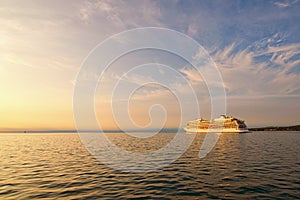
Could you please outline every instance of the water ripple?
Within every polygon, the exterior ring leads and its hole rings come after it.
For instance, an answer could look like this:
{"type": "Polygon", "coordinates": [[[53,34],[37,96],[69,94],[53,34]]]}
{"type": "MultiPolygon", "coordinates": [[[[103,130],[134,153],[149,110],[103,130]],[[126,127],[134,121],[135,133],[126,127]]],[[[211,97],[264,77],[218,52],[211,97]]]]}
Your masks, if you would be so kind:
{"type": "MultiPolygon", "coordinates": [[[[226,134],[221,135],[218,143],[210,154],[203,159],[198,159],[198,153],[204,138],[203,134],[197,135],[191,146],[185,154],[175,162],[160,170],[142,174],[132,174],[113,170],[100,163],[85,150],[76,134],[0,134],[0,157],[1,161],[0,170],[0,199],[300,199],[300,160],[299,154],[300,148],[300,133],[294,132],[255,132],[247,134],[226,134]]],[[[109,138],[121,147],[129,151],[140,152],[154,151],[160,148],[166,143],[161,141],[170,141],[175,135],[171,133],[163,133],[144,141],[137,139],[134,144],[127,135],[116,133],[110,133],[109,138]]]]}

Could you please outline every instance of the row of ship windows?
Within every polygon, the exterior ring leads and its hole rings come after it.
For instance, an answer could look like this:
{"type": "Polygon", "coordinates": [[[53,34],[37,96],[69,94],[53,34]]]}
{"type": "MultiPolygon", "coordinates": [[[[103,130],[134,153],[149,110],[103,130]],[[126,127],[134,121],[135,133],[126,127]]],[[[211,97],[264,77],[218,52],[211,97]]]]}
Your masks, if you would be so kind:
{"type": "MultiPolygon", "coordinates": [[[[240,126],[235,125],[231,125],[219,126],[215,126],[213,125],[209,128],[237,128],[237,127],[241,128],[245,128],[245,125],[238,125],[240,126]]],[[[210,127],[208,126],[198,126],[198,128],[203,129],[207,129],[210,127]]]]}
{"type": "MultiPolygon", "coordinates": [[[[237,124],[231,124],[233,123],[228,124],[224,123],[226,124],[213,124],[210,125],[222,126],[222,125],[225,126],[237,126],[237,124]]],[[[200,124],[197,123],[188,123],[188,125],[194,125],[195,126],[200,124]]],[[[199,126],[209,126],[210,124],[208,123],[206,124],[202,124],[199,126]]],[[[239,126],[243,126],[245,124],[238,124],[239,126]]]]}

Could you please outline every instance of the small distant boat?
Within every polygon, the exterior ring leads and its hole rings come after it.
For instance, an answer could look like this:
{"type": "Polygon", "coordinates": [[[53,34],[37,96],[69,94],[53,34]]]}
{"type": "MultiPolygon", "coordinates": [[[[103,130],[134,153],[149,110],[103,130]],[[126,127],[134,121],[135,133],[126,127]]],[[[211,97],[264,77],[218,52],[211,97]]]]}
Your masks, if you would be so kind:
{"type": "Polygon", "coordinates": [[[222,115],[220,117],[212,120],[199,119],[193,120],[188,122],[186,127],[183,129],[187,132],[192,133],[202,133],[212,132],[233,133],[244,133],[249,132],[249,131],[244,121],[241,120],[230,116],[222,115]]]}

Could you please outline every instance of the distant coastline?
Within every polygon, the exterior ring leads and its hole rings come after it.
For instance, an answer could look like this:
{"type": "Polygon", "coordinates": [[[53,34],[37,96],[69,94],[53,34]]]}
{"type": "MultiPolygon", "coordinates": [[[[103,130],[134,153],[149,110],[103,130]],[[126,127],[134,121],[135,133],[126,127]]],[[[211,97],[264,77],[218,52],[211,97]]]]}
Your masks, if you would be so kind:
{"type": "Polygon", "coordinates": [[[300,125],[296,125],[292,126],[270,126],[266,127],[254,128],[249,128],[250,131],[300,131],[300,125]]]}

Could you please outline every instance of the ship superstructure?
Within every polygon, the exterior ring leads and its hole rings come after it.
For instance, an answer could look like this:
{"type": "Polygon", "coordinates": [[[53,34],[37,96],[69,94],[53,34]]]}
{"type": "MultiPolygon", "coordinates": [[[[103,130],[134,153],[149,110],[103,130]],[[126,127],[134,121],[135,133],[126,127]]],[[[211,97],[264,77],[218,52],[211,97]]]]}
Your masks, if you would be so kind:
{"type": "Polygon", "coordinates": [[[188,122],[186,127],[184,129],[185,131],[190,132],[196,133],[199,132],[229,132],[240,133],[249,132],[245,123],[245,122],[239,119],[230,116],[222,115],[220,117],[212,120],[206,120],[201,118],[199,119],[193,120],[188,122]]]}

